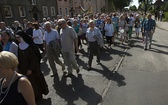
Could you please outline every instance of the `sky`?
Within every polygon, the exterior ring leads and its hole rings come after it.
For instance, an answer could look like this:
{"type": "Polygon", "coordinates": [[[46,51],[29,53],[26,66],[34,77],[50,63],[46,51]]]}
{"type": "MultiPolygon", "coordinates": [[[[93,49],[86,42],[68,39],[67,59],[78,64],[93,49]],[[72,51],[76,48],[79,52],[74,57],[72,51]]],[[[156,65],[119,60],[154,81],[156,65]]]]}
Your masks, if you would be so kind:
{"type": "Polygon", "coordinates": [[[132,1],[131,6],[135,5],[137,8],[139,5],[138,0],[133,0],[133,3],[132,1]]]}
{"type": "MultiPolygon", "coordinates": [[[[132,1],[131,6],[134,5],[136,5],[137,8],[139,5],[138,0],[133,0],[133,3],[132,1]]],[[[153,0],[154,2],[156,1],[154,0],[153,0]]],[[[163,1],[164,0],[162,0],[162,1],[163,1]]]]}

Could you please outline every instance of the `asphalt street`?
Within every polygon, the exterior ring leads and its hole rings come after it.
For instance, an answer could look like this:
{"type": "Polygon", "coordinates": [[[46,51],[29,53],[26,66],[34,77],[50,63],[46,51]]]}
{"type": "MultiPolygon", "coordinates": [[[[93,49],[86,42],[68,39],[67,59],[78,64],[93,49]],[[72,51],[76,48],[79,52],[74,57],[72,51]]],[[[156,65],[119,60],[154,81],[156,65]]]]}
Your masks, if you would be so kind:
{"type": "Polygon", "coordinates": [[[133,38],[132,43],[133,43],[128,51],[126,52],[133,56],[129,56],[125,55],[125,57],[122,63],[115,76],[113,76],[113,80],[115,80],[119,82],[112,81],[110,86],[104,99],[103,100],[102,105],[168,105],[168,82],[167,84],[168,76],[168,40],[167,42],[168,36],[168,31],[160,30],[161,29],[156,29],[153,39],[152,49],[145,51],[143,50],[143,46],[142,41],[135,38],[133,38]]]}
{"type": "Polygon", "coordinates": [[[76,58],[81,70],[79,75],[77,75],[75,70],[74,69],[73,74],[75,75],[70,78],[64,78],[63,75],[60,65],[56,65],[57,69],[58,67],[58,72],[59,76],[54,77],[50,77],[51,71],[48,62],[49,61],[45,62],[45,60],[42,61],[41,68],[42,70],[48,85],[50,91],[48,95],[44,96],[44,99],[37,105],[96,105],[101,102],[103,98],[102,95],[106,89],[107,85],[113,74],[112,72],[115,68],[121,57],[124,54],[131,56],[130,54],[126,53],[124,53],[124,50],[129,46],[123,45],[122,45],[118,43],[117,45],[112,47],[112,48],[105,47],[102,51],[101,56],[101,64],[97,65],[96,61],[96,57],[94,57],[93,63],[92,67],[94,68],[90,71],[87,71],[87,65],[88,59],[87,46],[83,44],[83,50],[80,51],[76,57],[76,58]]]}

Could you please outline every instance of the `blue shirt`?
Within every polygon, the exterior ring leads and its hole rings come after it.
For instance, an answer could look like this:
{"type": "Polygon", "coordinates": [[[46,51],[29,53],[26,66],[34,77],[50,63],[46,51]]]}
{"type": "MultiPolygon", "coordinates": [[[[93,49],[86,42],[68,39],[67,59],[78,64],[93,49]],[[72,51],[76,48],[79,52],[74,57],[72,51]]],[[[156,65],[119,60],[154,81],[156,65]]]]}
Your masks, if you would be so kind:
{"type": "Polygon", "coordinates": [[[118,23],[119,19],[118,17],[112,17],[112,22],[113,22],[115,27],[118,27],[118,23]]]}
{"type": "Polygon", "coordinates": [[[146,19],[143,25],[144,31],[150,31],[154,29],[156,25],[156,24],[155,20],[151,19],[147,19],[147,21],[146,19]]]}
{"type": "Polygon", "coordinates": [[[102,19],[98,19],[97,21],[96,19],[96,27],[100,29],[100,31],[103,31],[103,25],[104,23],[102,19]]]}
{"type": "Polygon", "coordinates": [[[97,41],[96,36],[98,36],[102,37],[101,31],[96,27],[95,26],[93,30],[92,30],[89,28],[87,29],[86,34],[86,38],[87,38],[89,42],[93,42],[97,41]]]}

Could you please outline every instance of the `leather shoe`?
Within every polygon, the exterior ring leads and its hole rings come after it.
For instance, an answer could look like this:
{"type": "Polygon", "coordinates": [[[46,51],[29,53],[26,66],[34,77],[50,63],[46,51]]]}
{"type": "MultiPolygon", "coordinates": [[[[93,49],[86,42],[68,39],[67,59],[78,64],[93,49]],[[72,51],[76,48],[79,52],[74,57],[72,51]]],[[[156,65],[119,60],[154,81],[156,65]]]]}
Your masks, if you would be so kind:
{"type": "Polygon", "coordinates": [[[77,70],[76,68],[77,75],[80,71],[80,69],[79,68],[77,70]]]}
{"type": "Polygon", "coordinates": [[[71,73],[66,74],[65,75],[64,74],[65,78],[70,77],[74,74],[71,73]]]}
{"type": "Polygon", "coordinates": [[[51,77],[58,76],[58,73],[54,73],[56,74],[52,74],[50,75],[51,77]]]}

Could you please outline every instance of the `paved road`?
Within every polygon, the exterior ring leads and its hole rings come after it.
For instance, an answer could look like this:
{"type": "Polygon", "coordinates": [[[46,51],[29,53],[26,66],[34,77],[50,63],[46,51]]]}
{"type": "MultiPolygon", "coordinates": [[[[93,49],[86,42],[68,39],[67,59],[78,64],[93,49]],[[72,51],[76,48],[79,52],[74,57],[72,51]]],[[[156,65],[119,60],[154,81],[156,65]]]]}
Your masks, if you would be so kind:
{"type": "MultiPolygon", "coordinates": [[[[47,83],[49,87],[49,93],[46,97],[45,95],[44,98],[41,103],[37,104],[40,105],[96,105],[102,101],[102,95],[104,92],[108,83],[112,76],[112,72],[111,72],[116,66],[116,65],[119,61],[127,46],[118,44],[118,45],[113,47],[112,49],[108,48],[105,48],[102,53],[101,61],[102,65],[97,65],[96,62],[96,57],[94,58],[93,63],[93,70],[89,71],[86,70],[88,59],[86,51],[87,49],[85,45],[83,46],[85,50],[81,51],[80,52],[78,57],[77,55],[77,60],[80,67],[81,71],[79,75],[76,74],[75,69],[74,71],[74,75],[72,78],[68,78],[66,79],[62,77],[62,71],[59,65],[57,65],[59,76],[60,77],[50,77],[51,72],[47,62],[42,61],[42,70],[44,73],[47,83]]],[[[132,56],[131,55],[127,53],[124,54],[132,56]]]]}
{"type": "Polygon", "coordinates": [[[159,29],[156,29],[156,33],[154,35],[152,49],[145,51],[143,49],[143,45],[141,41],[136,39],[133,39],[134,44],[131,47],[127,52],[128,53],[133,56],[128,56],[126,55],[124,60],[118,71],[111,82],[111,86],[110,86],[108,91],[107,94],[103,100],[103,101],[102,105],[168,105],[168,81],[167,83],[168,77],[168,40],[168,31],[164,31],[159,29]],[[114,82],[117,81],[119,82],[114,82]]]}

